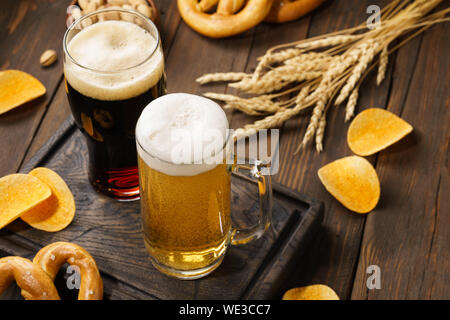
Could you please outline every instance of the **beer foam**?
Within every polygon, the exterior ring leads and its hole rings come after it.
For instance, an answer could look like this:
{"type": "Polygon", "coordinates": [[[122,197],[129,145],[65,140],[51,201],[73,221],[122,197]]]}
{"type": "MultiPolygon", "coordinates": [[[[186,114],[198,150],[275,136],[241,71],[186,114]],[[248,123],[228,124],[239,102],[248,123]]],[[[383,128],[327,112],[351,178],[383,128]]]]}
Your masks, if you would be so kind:
{"type": "Polygon", "coordinates": [[[122,100],[134,97],[148,90],[157,84],[163,73],[164,67],[164,58],[158,42],[148,31],[131,22],[121,21],[106,21],[93,24],[83,29],[71,39],[67,46],[67,51],[76,63],[67,57],[64,71],[66,79],[72,87],[84,95],[101,100],[122,100]]]}
{"type": "Polygon", "coordinates": [[[228,121],[226,115],[220,106],[210,99],[186,93],[174,93],[159,97],[146,106],[139,119],[136,127],[137,149],[140,156],[149,167],[171,176],[193,176],[210,170],[216,167],[218,163],[223,163],[224,155],[222,151],[227,140],[228,128],[228,121]]]}

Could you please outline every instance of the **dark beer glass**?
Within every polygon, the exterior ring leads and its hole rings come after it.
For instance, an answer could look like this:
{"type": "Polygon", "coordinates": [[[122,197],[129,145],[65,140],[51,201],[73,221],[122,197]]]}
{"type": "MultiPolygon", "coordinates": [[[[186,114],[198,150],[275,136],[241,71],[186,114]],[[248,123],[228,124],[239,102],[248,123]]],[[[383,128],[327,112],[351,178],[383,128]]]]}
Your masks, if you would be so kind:
{"type": "Polygon", "coordinates": [[[120,9],[107,9],[94,12],[75,21],[67,30],[64,37],[64,64],[65,86],[73,116],[78,127],[86,138],[89,157],[89,179],[95,189],[120,201],[134,200],[139,198],[139,182],[137,165],[135,137],[135,127],[142,110],[152,101],[166,92],[163,55],[158,31],[152,21],[139,13],[120,9]]]}

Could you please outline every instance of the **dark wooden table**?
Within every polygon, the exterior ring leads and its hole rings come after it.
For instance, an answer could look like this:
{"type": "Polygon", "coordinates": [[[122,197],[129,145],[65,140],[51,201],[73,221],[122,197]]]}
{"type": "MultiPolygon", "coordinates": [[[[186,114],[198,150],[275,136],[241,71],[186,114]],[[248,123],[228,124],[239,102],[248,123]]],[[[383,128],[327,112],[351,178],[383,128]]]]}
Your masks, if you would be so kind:
{"type": "MultiPolygon", "coordinates": [[[[400,49],[390,60],[387,78],[379,88],[375,84],[374,74],[368,77],[361,88],[357,112],[369,107],[384,107],[414,125],[414,133],[399,143],[369,159],[375,166],[381,182],[381,200],[376,209],[368,215],[360,215],[349,212],[327,193],[317,177],[317,169],[331,161],[351,154],[346,142],[348,124],[344,123],[344,108],[337,108],[329,112],[325,143],[325,152],[318,154],[310,147],[294,156],[294,151],[306,127],[309,118],[303,115],[290,120],[282,127],[280,146],[280,172],[274,177],[275,181],[320,200],[325,203],[325,217],[323,226],[307,253],[298,262],[297,272],[292,275],[292,286],[320,283],[333,287],[342,299],[450,299],[450,211],[448,197],[450,189],[449,172],[449,135],[450,34],[449,23],[435,26],[400,49]],[[366,283],[368,276],[367,267],[375,264],[381,269],[381,289],[368,289],[366,283]]],[[[36,76],[48,89],[45,97],[0,116],[0,176],[19,171],[24,165],[70,114],[63,83],[62,66],[62,40],[65,29],[66,8],[71,0],[3,0],[0,12],[0,70],[19,69],[36,76]],[[43,70],[39,63],[40,54],[47,49],[56,49],[60,55],[57,64],[43,70]]],[[[201,87],[193,80],[204,73],[219,71],[251,71],[255,66],[256,58],[274,45],[317,35],[356,25],[367,19],[366,8],[372,4],[385,5],[388,0],[330,0],[315,12],[298,21],[281,25],[263,24],[245,34],[225,40],[212,40],[198,35],[184,24],[177,11],[176,1],[156,1],[162,15],[161,30],[167,64],[168,92],[186,92],[200,94],[206,91],[227,91],[224,85],[201,87]]],[[[242,114],[234,112],[228,114],[232,127],[236,128],[252,120],[242,114]]]]}

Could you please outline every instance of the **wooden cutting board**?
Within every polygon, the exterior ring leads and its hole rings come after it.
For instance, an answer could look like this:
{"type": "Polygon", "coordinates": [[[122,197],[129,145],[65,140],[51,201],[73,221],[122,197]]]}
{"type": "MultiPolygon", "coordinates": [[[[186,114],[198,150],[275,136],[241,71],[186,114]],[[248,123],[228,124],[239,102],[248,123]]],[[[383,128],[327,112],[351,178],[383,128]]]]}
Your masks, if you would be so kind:
{"type": "MultiPolygon", "coordinates": [[[[0,231],[0,256],[15,255],[31,258],[41,247],[56,241],[67,241],[76,243],[88,250],[95,259],[100,269],[104,283],[105,299],[279,299],[285,289],[292,285],[286,282],[291,272],[292,265],[298,262],[298,258],[319,227],[323,217],[322,204],[305,196],[278,185],[274,185],[273,219],[271,226],[263,237],[248,244],[229,248],[221,266],[207,277],[198,280],[184,281],[170,278],[158,272],[152,265],[143,243],[139,205],[139,201],[120,203],[110,199],[96,192],[89,183],[87,177],[87,151],[83,136],[70,117],[54,135],[23,168],[22,172],[27,173],[34,167],[43,166],[53,169],[61,175],[74,194],[77,208],[76,216],[71,225],[61,232],[51,233],[33,229],[19,219],[0,231]]],[[[256,185],[252,182],[239,176],[232,176],[232,213],[237,225],[249,225],[255,222],[258,216],[259,204],[256,185]]],[[[62,277],[56,284],[61,292],[64,286],[64,271],[62,277]]]]}

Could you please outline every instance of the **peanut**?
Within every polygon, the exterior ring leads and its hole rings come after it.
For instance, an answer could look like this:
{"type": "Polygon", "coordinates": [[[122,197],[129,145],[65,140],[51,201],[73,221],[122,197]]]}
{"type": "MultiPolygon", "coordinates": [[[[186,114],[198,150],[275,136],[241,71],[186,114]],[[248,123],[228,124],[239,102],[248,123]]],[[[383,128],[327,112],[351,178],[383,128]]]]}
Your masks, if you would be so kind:
{"type": "Polygon", "coordinates": [[[76,7],[74,9],[73,7],[70,13],[74,20],[76,20],[82,17],[82,13],[80,9],[81,8],[76,7]]]}
{"type": "Polygon", "coordinates": [[[97,10],[97,4],[94,2],[89,2],[88,6],[83,10],[83,14],[87,14],[96,10],[97,10]]]}
{"type": "MultiPolygon", "coordinates": [[[[120,16],[118,12],[108,12],[106,13],[102,13],[99,15],[99,19],[100,21],[111,20],[120,20],[120,16]]],[[[119,9],[122,7],[114,6],[109,6],[106,8],[111,9],[119,9]]]]}
{"type": "Polygon", "coordinates": [[[53,64],[57,59],[57,54],[55,50],[53,50],[49,49],[49,50],[44,51],[40,58],[40,63],[43,67],[47,67],[53,64]]]}
{"type": "Polygon", "coordinates": [[[108,4],[116,6],[123,6],[123,5],[128,3],[128,1],[126,0],[107,0],[108,4]]]}
{"type": "Polygon", "coordinates": [[[152,18],[152,10],[148,5],[140,4],[139,6],[138,4],[137,10],[144,15],[149,18],[152,18]]]}
{"type": "MultiPolygon", "coordinates": [[[[70,14],[73,19],[72,21],[77,19],[96,10],[107,8],[112,9],[118,9],[135,10],[147,17],[152,19],[154,16],[153,8],[149,4],[147,0],[78,0],[78,6],[82,9],[75,8],[70,10],[70,14]]],[[[98,21],[113,20],[121,20],[131,22],[135,20],[127,14],[123,13],[104,13],[99,15],[98,16],[98,21]]],[[[97,21],[97,17],[92,17],[82,22],[82,26],[85,27],[97,21]]]]}
{"type": "Polygon", "coordinates": [[[91,2],[88,0],[78,0],[78,3],[81,8],[83,11],[86,10],[91,2]]]}
{"type": "Polygon", "coordinates": [[[136,8],[141,4],[146,5],[148,4],[146,0],[128,0],[129,3],[135,8],[136,8]]]}
{"type": "MultiPolygon", "coordinates": [[[[133,22],[134,21],[134,17],[131,15],[127,13],[120,13],[120,16],[121,20],[129,22],[133,22]]],[[[124,4],[123,6],[122,4],[122,8],[128,10],[133,10],[133,8],[132,6],[128,4],[124,4]]]]}

